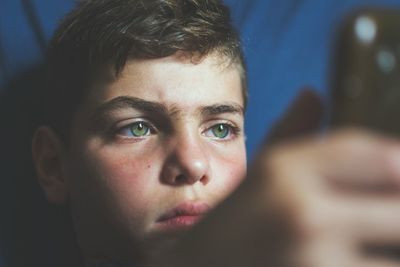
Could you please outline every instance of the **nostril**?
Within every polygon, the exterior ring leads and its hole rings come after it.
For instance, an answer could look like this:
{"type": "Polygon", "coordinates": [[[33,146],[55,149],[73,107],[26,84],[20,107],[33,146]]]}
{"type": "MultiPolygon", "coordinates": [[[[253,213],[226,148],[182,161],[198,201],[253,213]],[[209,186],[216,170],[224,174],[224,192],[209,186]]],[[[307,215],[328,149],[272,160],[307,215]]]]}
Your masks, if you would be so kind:
{"type": "Polygon", "coordinates": [[[176,184],[180,184],[185,183],[185,182],[187,179],[185,175],[181,174],[179,175],[175,178],[176,184]]]}
{"type": "Polygon", "coordinates": [[[207,185],[209,181],[208,177],[207,176],[203,176],[200,180],[200,181],[203,185],[207,185]]]}

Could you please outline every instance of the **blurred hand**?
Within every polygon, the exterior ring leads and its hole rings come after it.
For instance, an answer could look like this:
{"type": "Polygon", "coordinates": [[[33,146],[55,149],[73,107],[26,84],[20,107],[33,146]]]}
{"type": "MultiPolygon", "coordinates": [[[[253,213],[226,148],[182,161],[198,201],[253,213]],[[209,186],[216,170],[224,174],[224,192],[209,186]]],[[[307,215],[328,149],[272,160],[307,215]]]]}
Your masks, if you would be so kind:
{"type": "Polygon", "coordinates": [[[292,260],[290,266],[400,266],[400,230],[397,226],[400,222],[400,142],[359,129],[346,129],[319,136],[314,133],[321,121],[323,108],[320,100],[312,91],[304,90],[296,100],[284,117],[271,133],[253,168],[252,176],[264,182],[264,186],[253,186],[263,189],[269,205],[266,209],[276,214],[286,221],[281,224],[288,234],[288,245],[282,249],[291,249],[294,253],[289,252],[292,260]]]}
{"type": "Polygon", "coordinates": [[[259,188],[260,194],[265,196],[266,209],[272,209],[271,214],[283,214],[288,221],[280,231],[290,233],[290,246],[281,248],[290,250],[287,255],[292,258],[291,266],[327,267],[360,266],[400,266],[400,262],[396,262],[383,252],[400,245],[400,143],[378,136],[355,130],[346,130],[322,137],[280,145],[260,155],[257,171],[253,174],[262,182],[253,189],[259,188]]]}

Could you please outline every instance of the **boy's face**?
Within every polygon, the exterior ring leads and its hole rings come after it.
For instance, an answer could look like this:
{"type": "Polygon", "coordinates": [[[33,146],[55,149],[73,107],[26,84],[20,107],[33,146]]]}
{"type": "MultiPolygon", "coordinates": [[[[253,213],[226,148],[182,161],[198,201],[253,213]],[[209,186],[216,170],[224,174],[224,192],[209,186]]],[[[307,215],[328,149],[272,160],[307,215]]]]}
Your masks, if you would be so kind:
{"type": "Polygon", "coordinates": [[[195,64],[188,56],[177,54],[166,58],[150,60],[137,60],[128,62],[121,75],[110,84],[95,86],[75,116],[70,145],[63,159],[63,166],[69,192],[69,200],[79,244],[85,255],[94,258],[109,254],[116,257],[131,253],[128,248],[153,253],[168,243],[165,236],[177,230],[184,229],[196,222],[203,214],[232,192],[245,175],[246,161],[243,127],[243,101],[240,75],[237,66],[228,66],[216,55],[209,55],[195,64]]]}

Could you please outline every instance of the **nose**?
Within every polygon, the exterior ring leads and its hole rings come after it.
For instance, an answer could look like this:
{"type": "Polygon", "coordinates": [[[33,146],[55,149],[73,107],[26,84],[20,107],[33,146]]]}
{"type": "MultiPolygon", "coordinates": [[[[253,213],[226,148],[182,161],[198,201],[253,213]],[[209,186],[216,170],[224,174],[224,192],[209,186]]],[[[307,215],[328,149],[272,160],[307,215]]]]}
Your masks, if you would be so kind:
{"type": "Polygon", "coordinates": [[[192,185],[200,181],[204,186],[210,181],[209,162],[205,149],[205,145],[203,144],[200,136],[191,136],[187,135],[174,138],[171,142],[171,146],[168,149],[167,157],[164,163],[161,175],[162,182],[172,185],[181,185],[185,184],[192,185]]]}

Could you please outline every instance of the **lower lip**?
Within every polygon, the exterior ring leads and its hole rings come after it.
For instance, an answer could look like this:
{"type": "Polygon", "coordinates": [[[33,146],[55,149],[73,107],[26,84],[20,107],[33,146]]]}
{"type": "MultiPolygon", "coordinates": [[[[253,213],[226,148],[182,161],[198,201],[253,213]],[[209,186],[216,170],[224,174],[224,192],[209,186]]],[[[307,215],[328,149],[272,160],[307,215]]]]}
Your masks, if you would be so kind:
{"type": "Polygon", "coordinates": [[[175,230],[186,229],[191,227],[199,221],[202,217],[203,216],[198,215],[194,216],[184,215],[180,216],[177,216],[158,222],[158,224],[162,229],[167,230],[175,230]]]}

